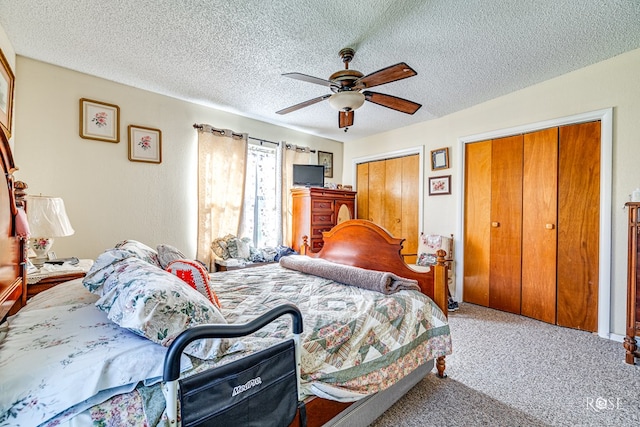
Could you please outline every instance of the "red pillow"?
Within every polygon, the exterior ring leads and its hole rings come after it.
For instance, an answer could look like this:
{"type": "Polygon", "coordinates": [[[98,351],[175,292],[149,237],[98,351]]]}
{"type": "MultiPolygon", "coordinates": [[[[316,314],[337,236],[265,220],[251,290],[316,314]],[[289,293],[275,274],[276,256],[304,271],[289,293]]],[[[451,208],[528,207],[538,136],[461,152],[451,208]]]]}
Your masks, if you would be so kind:
{"type": "Polygon", "coordinates": [[[208,273],[203,265],[196,261],[183,259],[171,261],[167,266],[165,270],[180,278],[190,286],[198,291],[205,296],[215,305],[219,308],[221,308],[218,298],[211,286],[209,274],[208,273]]]}

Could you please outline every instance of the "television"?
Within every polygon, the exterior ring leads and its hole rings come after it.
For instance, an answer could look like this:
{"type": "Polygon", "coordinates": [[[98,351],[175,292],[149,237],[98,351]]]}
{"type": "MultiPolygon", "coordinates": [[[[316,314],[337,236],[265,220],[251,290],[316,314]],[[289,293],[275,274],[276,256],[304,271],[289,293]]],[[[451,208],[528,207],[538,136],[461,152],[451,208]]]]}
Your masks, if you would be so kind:
{"type": "Polygon", "coordinates": [[[318,187],[324,187],[324,165],[293,164],[293,186],[318,187]]]}

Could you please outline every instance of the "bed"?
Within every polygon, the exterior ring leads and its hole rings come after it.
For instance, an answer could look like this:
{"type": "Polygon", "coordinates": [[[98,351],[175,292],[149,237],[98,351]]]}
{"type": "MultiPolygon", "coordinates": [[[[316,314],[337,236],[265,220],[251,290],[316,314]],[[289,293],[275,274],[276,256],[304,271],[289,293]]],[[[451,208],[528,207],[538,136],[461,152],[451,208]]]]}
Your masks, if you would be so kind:
{"type": "MultiPolygon", "coordinates": [[[[428,273],[416,273],[406,265],[400,255],[402,240],[392,237],[383,229],[367,221],[346,221],[325,234],[323,249],[318,253],[307,253],[308,257],[376,271],[390,271],[400,277],[415,280],[421,291],[403,290],[390,295],[345,285],[286,268],[279,264],[212,274],[209,280],[219,300],[221,317],[228,323],[243,323],[272,307],[291,302],[301,308],[305,322],[302,391],[305,396],[307,425],[367,425],[437,366],[438,374],[444,376],[444,357],[452,351],[446,315],[446,268],[442,260],[428,273]],[[368,317],[353,314],[360,305],[367,307],[368,317]],[[373,298],[365,303],[364,294],[373,298]],[[355,333],[365,333],[365,339],[355,333]]],[[[66,425],[70,427],[88,425],[163,425],[164,397],[161,391],[161,370],[167,348],[109,320],[112,313],[97,309],[106,294],[89,292],[91,280],[73,280],[41,293],[24,305],[23,250],[17,250],[18,258],[11,260],[9,280],[3,280],[2,303],[9,315],[24,306],[0,326],[0,425],[66,425]]],[[[248,337],[202,345],[211,359],[204,361],[200,357],[184,356],[183,375],[188,375],[241,358],[286,336],[288,327],[286,318],[248,337]]],[[[0,197],[2,214],[9,220],[4,237],[20,248],[21,242],[15,239],[16,208],[9,174],[8,191],[0,197]]],[[[134,256],[119,273],[136,274],[136,280],[149,284],[161,272],[140,264],[145,261],[134,256]],[[142,269],[148,276],[139,276],[142,269]]],[[[109,270],[106,280],[115,280],[116,275],[100,257],[95,264],[97,273],[88,275],[94,278],[109,270]]],[[[291,425],[300,425],[298,416],[291,425]]]]}

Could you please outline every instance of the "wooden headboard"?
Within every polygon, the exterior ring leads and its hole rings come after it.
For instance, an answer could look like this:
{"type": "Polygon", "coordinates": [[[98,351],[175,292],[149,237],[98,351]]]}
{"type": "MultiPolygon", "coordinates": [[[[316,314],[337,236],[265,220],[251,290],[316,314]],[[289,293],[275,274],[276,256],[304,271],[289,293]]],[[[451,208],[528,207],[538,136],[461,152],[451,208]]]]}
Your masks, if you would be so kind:
{"type": "Polygon", "coordinates": [[[0,148],[0,162],[5,180],[5,185],[0,188],[0,321],[3,321],[6,316],[14,313],[26,303],[25,251],[25,244],[24,240],[16,236],[16,218],[18,211],[15,198],[13,173],[17,170],[15,166],[9,143],[4,133],[0,130],[1,143],[0,148]]]}
{"type": "Polygon", "coordinates": [[[399,276],[417,280],[423,293],[431,297],[446,315],[448,311],[447,306],[447,268],[444,262],[446,252],[441,250],[437,253],[438,259],[436,265],[427,273],[419,272],[410,268],[403,259],[401,252],[404,239],[394,237],[384,228],[368,220],[357,219],[345,221],[335,226],[329,231],[323,232],[323,247],[317,254],[307,250],[308,246],[306,238],[301,249],[303,253],[311,257],[318,257],[337,263],[354,266],[371,270],[393,272],[399,276]]]}

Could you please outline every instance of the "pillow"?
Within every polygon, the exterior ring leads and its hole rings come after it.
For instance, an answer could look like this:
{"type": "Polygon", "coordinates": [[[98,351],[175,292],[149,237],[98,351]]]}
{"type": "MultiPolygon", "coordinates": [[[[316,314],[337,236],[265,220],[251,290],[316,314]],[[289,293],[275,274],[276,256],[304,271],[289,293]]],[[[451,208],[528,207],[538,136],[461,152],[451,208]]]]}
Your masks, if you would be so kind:
{"type": "Polygon", "coordinates": [[[221,308],[219,301],[215,292],[211,286],[210,277],[204,266],[197,261],[182,259],[179,260],[174,260],[167,265],[166,270],[184,281],[192,288],[196,290],[206,297],[215,305],[219,308],[221,308]]]}
{"type": "Polygon", "coordinates": [[[174,247],[170,245],[165,244],[157,245],[158,260],[162,269],[167,269],[168,264],[175,260],[181,259],[185,259],[186,257],[181,251],[174,247]]]}
{"type": "Polygon", "coordinates": [[[116,264],[123,259],[136,257],[133,253],[129,251],[120,249],[111,249],[102,253],[96,260],[85,276],[82,281],[84,286],[91,292],[98,295],[102,296],[103,285],[106,280],[114,271],[116,264]]]}
{"type": "Polygon", "coordinates": [[[250,257],[250,247],[248,243],[242,239],[236,238],[232,238],[227,241],[227,246],[230,258],[249,259],[250,257]]]}
{"type": "Polygon", "coordinates": [[[230,258],[227,241],[235,237],[229,233],[227,236],[220,238],[215,238],[211,244],[211,248],[215,255],[219,258],[225,260],[230,258]]]}
{"type": "Polygon", "coordinates": [[[451,238],[439,235],[428,235],[421,233],[418,244],[418,259],[416,262],[417,265],[427,266],[436,264],[437,258],[436,254],[437,250],[442,249],[447,252],[446,258],[451,258],[452,245],[451,238]]]}
{"type": "MultiPolygon", "coordinates": [[[[102,297],[95,303],[99,309],[106,312],[109,319],[118,325],[164,346],[168,346],[184,330],[200,324],[216,324],[227,323],[220,311],[207,298],[172,274],[135,257],[129,257],[115,263],[113,272],[105,280],[102,291],[102,297]]],[[[227,346],[227,341],[220,338],[194,341],[185,349],[185,353],[203,359],[217,358],[222,355],[227,346]]]]}
{"type": "Polygon", "coordinates": [[[157,251],[146,245],[142,243],[135,240],[125,240],[116,244],[115,248],[128,251],[135,255],[136,257],[156,266],[160,268],[160,264],[158,260],[158,255],[157,251]]]}
{"type": "Polygon", "coordinates": [[[251,253],[250,260],[253,262],[274,262],[275,258],[278,254],[277,248],[271,247],[265,247],[259,249],[255,248],[251,248],[251,253]]]}
{"type": "Polygon", "coordinates": [[[421,253],[420,253],[416,262],[417,265],[422,266],[432,266],[436,264],[437,262],[437,258],[435,254],[421,253]]]}

